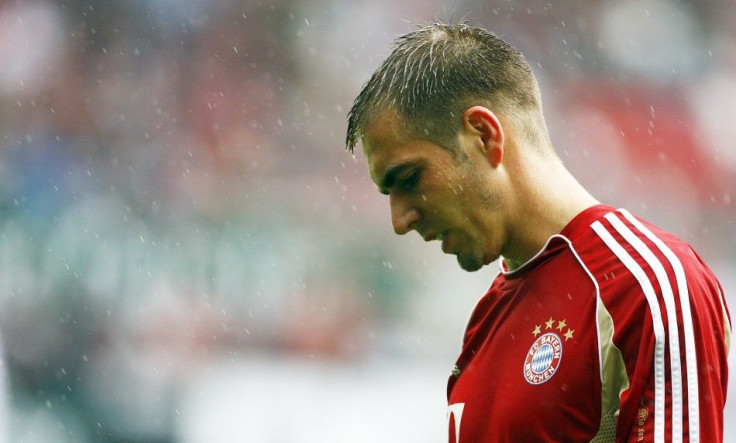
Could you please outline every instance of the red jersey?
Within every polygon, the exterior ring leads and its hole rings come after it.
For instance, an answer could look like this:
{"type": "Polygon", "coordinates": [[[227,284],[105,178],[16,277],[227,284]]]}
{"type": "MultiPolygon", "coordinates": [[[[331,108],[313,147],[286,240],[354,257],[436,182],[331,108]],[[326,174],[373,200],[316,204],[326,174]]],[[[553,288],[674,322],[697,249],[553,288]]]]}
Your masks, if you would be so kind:
{"type": "Polygon", "coordinates": [[[731,324],[719,282],[688,244],[624,211],[599,204],[580,213],[531,260],[512,272],[502,270],[474,310],[465,333],[462,351],[448,384],[449,442],[466,443],[510,441],[695,441],[713,442],[722,440],[724,407],[727,389],[727,361],[731,324]]]}

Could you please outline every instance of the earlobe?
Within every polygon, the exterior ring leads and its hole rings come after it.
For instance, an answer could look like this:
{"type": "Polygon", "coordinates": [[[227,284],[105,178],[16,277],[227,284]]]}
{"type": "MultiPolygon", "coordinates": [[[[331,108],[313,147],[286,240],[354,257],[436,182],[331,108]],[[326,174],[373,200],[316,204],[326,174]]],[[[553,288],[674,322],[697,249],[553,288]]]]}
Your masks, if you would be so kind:
{"type": "Polygon", "coordinates": [[[498,167],[501,163],[503,158],[504,144],[504,134],[502,125],[500,119],[490,110],[482,106],[473,106],[465,111],[464,116],[465,123],[472,133],[474,137],[478,137],[479,142],[479,146],[493,168],[498,167]]]}

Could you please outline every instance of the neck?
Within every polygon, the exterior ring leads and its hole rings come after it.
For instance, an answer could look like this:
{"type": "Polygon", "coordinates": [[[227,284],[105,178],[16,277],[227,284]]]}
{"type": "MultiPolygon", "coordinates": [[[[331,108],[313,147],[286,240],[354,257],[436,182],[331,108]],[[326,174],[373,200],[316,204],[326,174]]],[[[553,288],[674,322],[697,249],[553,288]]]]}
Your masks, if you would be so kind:
{"type": "Polygon", "coordinates": [[[512,270],[518,268],[538,253],[552,235],[558,234],[574,217],[584,210],[598,203],[596,199],[584,189],[562,164],[558,157],[547,157],[527,156],[515,175],[518,179],[513,182],[514,194],[519,197],[514,200],[516,210],[509,221],[508,231],[509,235],[503,255],[508,268],[512,270]]]}

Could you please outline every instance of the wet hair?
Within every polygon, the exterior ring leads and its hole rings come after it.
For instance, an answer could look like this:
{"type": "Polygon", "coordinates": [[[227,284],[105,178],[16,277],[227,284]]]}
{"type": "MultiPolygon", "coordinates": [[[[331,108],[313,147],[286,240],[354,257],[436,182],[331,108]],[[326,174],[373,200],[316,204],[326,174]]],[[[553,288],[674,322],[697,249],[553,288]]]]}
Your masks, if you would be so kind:
{"type": "Polygon", "coordinates": [[[538,84],[524,56],[512,46],[492,33],[463,23],[454,25],[435,23],[398,37],[390,54],[365,84],[353,104],[348,116],[346,146],[352,153],[364,130],[382,113],[388,111],[394,112],[410,136],[435,142],[451,151],[455,151],[456,140],[465,110],[474,105],[482,105],[509,119],[521,133],[537,141],[540,133],[546,134],[538,84]]]}

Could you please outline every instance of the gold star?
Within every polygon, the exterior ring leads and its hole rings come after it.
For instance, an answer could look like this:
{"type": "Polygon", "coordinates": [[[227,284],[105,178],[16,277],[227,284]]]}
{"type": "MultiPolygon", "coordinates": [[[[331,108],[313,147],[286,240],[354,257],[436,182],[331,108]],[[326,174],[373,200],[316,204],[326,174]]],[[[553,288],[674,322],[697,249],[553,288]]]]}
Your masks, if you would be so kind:
{"type": "Polygon", "coordinates": [[[554,322],[553,318],[551,316],[550,318],[546,323],[545,321],[546,329],[552,329],[554,322]]]}
{"type": "Polygon", "coordinates": [[[564,320],[558,322],[557,330],[561,331],[565,328],[566,324],[566,319],[562,319],[564,320]]]}
{"type": "Polygon", "coordinates": [[[568,328],[567,332],[564,335],[566,341],[572,338],[573,338],[573,334],[575,331],[568,328]]]}
{"type": "Polygon", "coordinates": [[[536,325],[534,331],[532,333],[535,337],[539,334],[541,333],[541,325],[536,325]]]}

